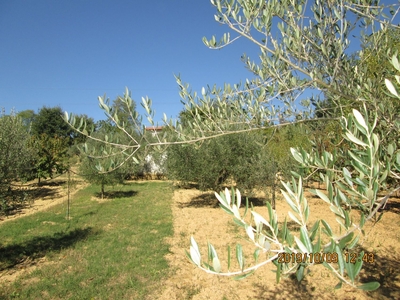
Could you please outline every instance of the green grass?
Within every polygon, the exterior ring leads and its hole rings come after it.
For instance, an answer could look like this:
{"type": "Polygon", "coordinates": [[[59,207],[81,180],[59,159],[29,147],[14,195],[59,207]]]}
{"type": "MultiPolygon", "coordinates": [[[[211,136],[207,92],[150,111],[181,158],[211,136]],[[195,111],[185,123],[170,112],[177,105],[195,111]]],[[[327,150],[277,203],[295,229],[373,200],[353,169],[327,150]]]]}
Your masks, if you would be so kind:
{"type": "Polygon", "coordinates": [[[77,193],[72,201],[71,214],[72,220],[65,219],[66,204],[56,206],[47,211],[41,212],[0,225],[0,271],[10,268],[17,268],[46,259],[44,263],[38,263],[39,267],[29,274],[22,276],[10,285],[0,284],[0,299],[141,299],[161,288],[160,283],[168,274],[168,264],[164,257],[169,251],[169,247],[165,242],[165,237],[173,235],[171,205],[172,197],[172,188],[169,183],[148,182],[144,183],[135,183],[116,187],[107,200],[98,203],[91,198],[100,190],[98,186],[90,186],[77,193]]]}

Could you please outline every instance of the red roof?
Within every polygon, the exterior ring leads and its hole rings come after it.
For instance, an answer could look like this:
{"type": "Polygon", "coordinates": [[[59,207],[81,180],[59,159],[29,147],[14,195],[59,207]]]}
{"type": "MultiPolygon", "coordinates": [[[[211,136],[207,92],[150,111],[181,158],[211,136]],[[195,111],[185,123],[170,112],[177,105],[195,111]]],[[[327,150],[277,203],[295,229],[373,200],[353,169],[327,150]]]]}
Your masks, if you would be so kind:
{"type": "Polygon", "coordinates": [[[149,126],[145,128],[147,131],[160,131],[165,127],[161,126],[149,126]]]}

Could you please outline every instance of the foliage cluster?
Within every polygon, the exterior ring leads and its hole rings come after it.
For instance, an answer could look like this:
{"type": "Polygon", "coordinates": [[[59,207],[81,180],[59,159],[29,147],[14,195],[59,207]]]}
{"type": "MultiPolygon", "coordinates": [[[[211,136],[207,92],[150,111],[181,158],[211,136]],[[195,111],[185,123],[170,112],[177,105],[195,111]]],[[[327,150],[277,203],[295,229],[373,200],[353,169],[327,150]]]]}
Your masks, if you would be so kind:
{"type": "MultiPolygon", "coordinates": [[[[113,155],[104,145],[92,140],[85,142],[82,147],[85,149],[91,149],[90,154],[82,154],[80,158],[79,173],[85,180],[93,184],[99,185],[101,190],[101,198],[104,198],[106,185],[115,185],[123,182],[130,175],[134,173],[137,165],[132,162],[130,163],[125,163],[121,166],[110,172],[107,171],[125,160],[123,155],[113,155]],[[101,157],[101,163],[100,165],[97,158],[101,157]]],[[[105,138],[106,134],[104,129],[98,131],[94,136],[98,138],[105,138]]],[[[86,151],[82,149],[81,152],[86,151]]]]}
{"type": "MultiPolygon", "coordinates": [[[[121,157],[115,156],[102,161],[103,166],[98,167],[98,161],[93,159],[93,156],[104,155],[108,150],[100,146],[92,140],[88,142],[95,151],[91,153],[92,158],[82,155],[80,149],[85,148],[86,136],[72,129],[62,118],[62,108],[58,107],[43,107],[36,113],[32,110],[21,111],[17,114],[6,115],[2,112],[1,121],[2,134],[0,149],[2,153],[0,158],[1,172],[0,180],[1,190],[1,203],[0,212],[6,213],[16,207],[12,204],[22,204],[26,198],[26,194],[11,186],[11,182],[37,179],[40,186],[42,179],[52,178],[69,170],[74,157],[78,156],[82,162],[79,167],[82,174],[90,182],[101,186],[102,196],[104,193],[104,185],[122,182],[127,176],[141,172],[144,166],[136,164],[126,164],[116,172],[99,174],[99,171],[105,171],[112,165],[119,161],[123,162],[125,156],[121,157]]],[[[120,140],[116,133],[115,124],[106,120],[95,123],[93,119],[89,118],[85,115],[78,115],[79,119],[85,122],[92,132],[96,132],[96,136],[101,139],[108,138],[109,134],[116,141],[120,140]]],[[[120,113],[120,120],[128,124],[133,121],[129,115],[120,113]]],[[[116,109],[122,110],[121,102],[118,97],[113,104],[116,109]]]]}
{"type": "Polygon", "coordinates": [[[174,145],[168,148],[167,165],[168,178],[179,181],[183,184],[193,183],[197,183],[201,190],[218,190],[225,186],[230,182],[234,182],[238,188],[250,193],[254,188],[272,184],[275,178],[276,170],[274,162],[268,154],[263,143],[263,136],[259,134],[248,134],[244,133],[242,134],[223,136],[205,142],[201,145],[188,145],[184,147],[178,145],[174,145]]]}

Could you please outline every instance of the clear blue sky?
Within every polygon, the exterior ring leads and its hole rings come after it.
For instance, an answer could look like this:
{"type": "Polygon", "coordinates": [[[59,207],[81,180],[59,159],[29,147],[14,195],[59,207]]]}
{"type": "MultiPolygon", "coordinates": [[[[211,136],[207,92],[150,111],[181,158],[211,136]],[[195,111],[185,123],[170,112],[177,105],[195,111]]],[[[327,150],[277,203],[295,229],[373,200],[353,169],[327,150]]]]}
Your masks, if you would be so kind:
{"type": "Polygon", "coordinates": [[[36,112],[43,106],[60,106],[63,110],[79,114],[85,114],[97,120],[106,118],[98,105],[97,97],[106,93],[111,100],[124,93],[125,85],[130,89],[139,111],[143,112],[140,106],[142,96],[149,96],[153,101],[153,107],[156,111],[156,119],[160,120],[163,112],[174,119],[182,108],[178,88],[173,74],[180,74],[183,81],[191,84],[194,90],[200,91],[201,87],[210,84],[236,83],[251,75],[244,67],[240,59],[242,52],[257,54],[258,49],[243,39],[223,50],[210,50],[202,43],[202,37],[220,36],[228,29],[214,21],[215,10],[208,0],[130,1],[99,1],[95,0],[73,1],[40,0],[32,1],[12,1],[0,0],[0,106],[8,113],[13,109],[17,111],[31,109],[36,112]]]}
{"type": "Polygon", "coordinates": [[[222,86],[224,82],[232,84],[237,83],[251,76],[239,58],[244,52],[254,59],[258,57],[258,47],[243,39],[221,50],[210,50],[202,43],[202,37],[222,36],[228,29],[214,21],[215,10],[208,0],[170,0],[166,1],[110,0],[83,0],[79,1],[45,0],[26,1],[18,0],[0,0],[0,108],[5,108],[7,114],[13,109],[17,111],[31,109],[36,112],[43,106],[53,107],[60,106],[63,110],[78,114],[85,114],[97,120],[106,118],[98,105],[97,97],[106,94],[112,100],[123,93],[126,86],[130,89],[139,111],[143,113],[140,105],[142,96],[149,96],[153,101],[153,107],[156,112],[156,120],[161,120],[163,114],[175,118],[182,109],[178,88],[173,74],[180,74],[183,81],[191,84],[193,90],[200,91],[203,86],[216,84],[222,86]]]}

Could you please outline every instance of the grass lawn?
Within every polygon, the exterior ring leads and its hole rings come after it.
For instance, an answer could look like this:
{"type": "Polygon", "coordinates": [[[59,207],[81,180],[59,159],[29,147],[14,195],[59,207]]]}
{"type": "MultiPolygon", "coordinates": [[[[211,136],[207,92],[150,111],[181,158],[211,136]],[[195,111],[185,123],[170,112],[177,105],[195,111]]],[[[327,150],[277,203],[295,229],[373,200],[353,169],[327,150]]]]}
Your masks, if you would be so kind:
{"type": "Polygon", "coordinates": [[[165,242],[165,238],[173,234],[171,204],[173,191],[171,184],[163,182],[145,182],[122,185],[109,190],[108,198],[100,202],[92,199],[99,191],[99,186],[90,186],[77,193],[72,200],[71,220],[66,220],[66,205],[62,204],[45,211],[11,221],[0,225],[0,272],[10,268],[18,269],[38,263],[38,267],[31,272],[20,277],[13,284],[4,284],[0,276],[0,299],[140,299],[157,291],[163,278],[168,275],[168,265],[164,257],[169,252],[169,247],[165,242]]]}

